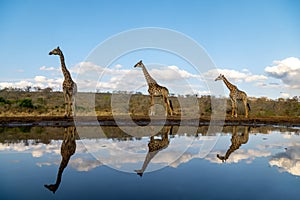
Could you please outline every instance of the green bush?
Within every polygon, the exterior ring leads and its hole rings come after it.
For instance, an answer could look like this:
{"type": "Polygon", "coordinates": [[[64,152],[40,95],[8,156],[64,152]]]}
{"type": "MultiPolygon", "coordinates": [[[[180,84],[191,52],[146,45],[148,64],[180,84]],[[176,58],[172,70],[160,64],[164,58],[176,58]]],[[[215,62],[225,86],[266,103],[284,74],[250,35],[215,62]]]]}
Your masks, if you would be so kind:
{"type": "Polygon", "coordinates": [[[29,108],[33,108],[34,107],[32,103],[32,99],[28,98],[21,100],[19,104],[20,107],[29,108]]]}
{"type": "Polygon", "coordinates": [[[0,97],[0,103],[6,104],[10,104],[11,102],[10,101],[5,99],[6,98],[0,97]]]}

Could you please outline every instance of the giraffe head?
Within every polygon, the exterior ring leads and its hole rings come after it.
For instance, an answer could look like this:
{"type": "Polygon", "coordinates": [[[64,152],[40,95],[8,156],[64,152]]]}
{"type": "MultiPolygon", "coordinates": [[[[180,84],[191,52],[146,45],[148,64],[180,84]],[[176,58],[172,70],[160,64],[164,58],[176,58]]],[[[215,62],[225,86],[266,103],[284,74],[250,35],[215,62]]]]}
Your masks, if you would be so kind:
{"type": "Polygon", "coordinates": [[[134,67],[142,67],[143,65],[142,60],[140,60],[136,65],[135,63],[134,67]]]}
{"type": "Polygon", "coordinates": [[[56,48],[49,52],[49,55],[61,55],[62,53],[59,47],[56,48]]]}
{"type": "Polygon", "coordinates": [[[225,76],[224,78],[224,75],[220,74],[215,80],[216,81],[220,80],[224,80],[225,76]]]}

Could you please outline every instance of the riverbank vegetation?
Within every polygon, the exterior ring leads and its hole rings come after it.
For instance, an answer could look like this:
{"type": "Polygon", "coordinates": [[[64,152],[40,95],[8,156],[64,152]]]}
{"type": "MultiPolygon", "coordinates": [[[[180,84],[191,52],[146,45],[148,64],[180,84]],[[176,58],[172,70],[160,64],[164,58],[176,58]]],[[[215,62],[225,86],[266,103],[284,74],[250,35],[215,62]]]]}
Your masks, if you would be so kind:
{"type": "MultiPolygon", "coordinates": [[[[63,94],[62,92],[53,91],[49,88],[32,91],[17,89],[6,89],[8,88],[0,90],[0,116],[63,116],[65,108],[63,94]]],[[[79,92],[77,97],[79,101],[83,98],[88,98],[89,102],[81,101],[76,107],[76,114],[84,116],[89,114],[92,110],[98,116],[110,116],[113,114],[123,114],[127,111],[130,115],[143,116],[148,115],[148,110],[150,106],[150,99],[148,95],[144,95],[140,93],[130,93],[118,91],[114,93],[83,93],[79,92]],[[128,99],[128,101],[124,100],[121,99],[128,99]]],[[[182,96],[176,96],[174,95],[170,97],[176,115],[186,115],[197,110],[199,116],[204,117],[209,116],[225,102],[227,115],[230,116],[231,112],[231,103],[229,98],[209,96],[210,95],[200,96],[194,96],[190,95],[182,96]],[[212,107],[211,102],[214,101],[214,110],[212,107]]],[[[270,99],[266,97],[255,98],[250,96],[248,100],[251,108],[249,116],[252,117],[296,117],[300,116],[300,106],[299,99],[297,96],[285,99],[281,98],[275,99],[270,99]]],[[[242,103],[238,103],[238,115],[244,115],[244,109],[242,103]]],[[[162,106],[159,106],[155,109],[159,112],[164,112],[162,106]]],[[[157,97],[156,102],[163,104],[162,100],[157,97]]]]}

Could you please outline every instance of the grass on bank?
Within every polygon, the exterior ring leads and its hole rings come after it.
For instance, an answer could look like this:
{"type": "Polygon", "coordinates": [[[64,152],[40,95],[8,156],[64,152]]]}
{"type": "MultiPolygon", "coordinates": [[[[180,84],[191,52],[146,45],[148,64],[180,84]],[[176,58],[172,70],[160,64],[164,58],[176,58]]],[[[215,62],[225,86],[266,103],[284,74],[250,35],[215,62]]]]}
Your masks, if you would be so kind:
{"type": "MultiPolygon", "coordinates": [[[[18,90],[16,91],[0,90],[0,116],[60,116],[64,115],[65,107],[64,100],[62,92],[40,91],[31,92],[18,90]]],[[[96,113],[97,116],[111,116],[112,114],[123,115],[127,115],[128,113],[133,116],[147,116],[150,105],[150,98],[148,95],[138,94],[121,94],[101,93],[78,93],[77,99],[76,114],[82,116],[93,115],[96,113]]],[[[226,112],[229,116],[231,113],[231,103],[229,99],[219,98],[208,96],[194,97],[196,96],[182,96],[176,97],[174,96],[169,98],[171,99],[173,105],[174,111],[177,115],[188,116],[192,113],[197,112],[198,115],[203,117],[210,116],[214,112],[218,112],[222,108],[224,101],[226,105],[226,112]],[[214,107],[212,110],[211,102],[214,101],[214,107]]],[[[280,98],[275,100],[264,98],[249,98],[249,102],[251,109],[249,116],[252,117],[296,117],[300,116],[300,105],[298,97],[287,99],[280,98]]],[[[238,105],[238,115],[244,115],[244,109],[241,102],[238,105]]],[[[156,112],[164,113],[164,106],[156,106],[156,112]]],[[[162,99],[156,97],[156,103],[163,105],[162,99]]]]}

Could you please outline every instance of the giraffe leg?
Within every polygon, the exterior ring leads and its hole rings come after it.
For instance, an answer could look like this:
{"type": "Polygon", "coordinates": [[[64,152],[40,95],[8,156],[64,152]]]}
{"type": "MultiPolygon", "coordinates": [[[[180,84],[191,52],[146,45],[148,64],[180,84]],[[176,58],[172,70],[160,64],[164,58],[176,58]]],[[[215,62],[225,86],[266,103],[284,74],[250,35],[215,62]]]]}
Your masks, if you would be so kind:
{"type": "Polygon", "coordinates": [[[151,116],[155,115],[154,106],[154,97],[155,96],[151,95],[151,100],[150,111],[149,115],[151,116]]]}
{"type": "Polygon", "coordinates": [[[65,115],[66,117],[70,117],[71,113],[72,101],[72,95],[71,97],[72,93],[67,91],[66,92],[66,111],[65,115]]]}
{"type": "Polygon", "coordinates": [[[68,93],[67,98],[67,102],[68,100],[67,107],[67,117],[70,117],[71,113],[72,101],[71,97],[68,93]]]}
{"type": "Polygon", "coordinates": [[[70,114],[71,112],[74,117],[75,115],[75,106],[76,108],[74,93],[72,92],[70,96],[70,104],[71,102],[70,109],[70,114]]]}
{"type": "Polygon", "coordinates": [[[76,100],[75,96],[77,93],[77,87],[76,83],[74,83],[72,92],[71,96],[72,104],[72,110],[73,116],[77,115],[75,114],[76,104],[75,100],[76,100]]]}
{"type": "Polygon", "coordinates": [[[171,105],[169,105],[173,103],[167,98],[167,102],[169,109],[170,114],[172,117],[173,113],[173,110],[171,105]]]}
{"type": "Polygon", "coordinates": [[[69,112],[68,116],[71,116],[72,112],[72,98],[70,95],[69,100],[69,112]]]}
{"type": "Polygon", "coordinates": [[[72,111],[74,117],[76,115],[75,112],[76,103],[75,105],[75,99],[72,95],[72,111]]]}
{"type": "Polygon", "coordinates": [[[165,104],[165,116],[167,116],[169,111],[168,102],[167,104],[167,99],[164,95],[163,97],[165,104]]]}
{"type": "Polygon", "coordinates": [[[245,109],[245,118],[248,118],[248,113],[247,100],[243,100],[244,105],[245,109]]]}
{"type": "Polygon", "coordinates": [[[67,115],[68,105],[67,92],[64,88],[63,90],[64,97],[65,107],[65,111],[64,115],[66,118],[67,115]]]}
{"type": "Polygon", "coordinates": [[[235,100],[234,107],[235,115],[233,116],[237,117],[237,104],[235,100]]]}
{"type": "Polygon", "coordinates": [[[234,111],[235,107],[234,103],[235,104],[233,100],[231,100],[231,104],[232,110],[231,109],[232,113],[231,111],[231,117],[235,116],[234,115],[234,111]]]}
{"type": "Polygon", "coordinates": [[[232,100],[232,117],[237,117],[237,105],[235,100],[232,100]]]}
{"type": "MultiPolygon", "coordinates": [[[[164,99],[166,106],[166,111],[167,112],[171,115],[172,116],[173,115],[173,111],[171,105],[170,106],[170,101],[166,96],[164,99]]],[[[166,114],[167,117],[167,113],[166,114]]]]}

